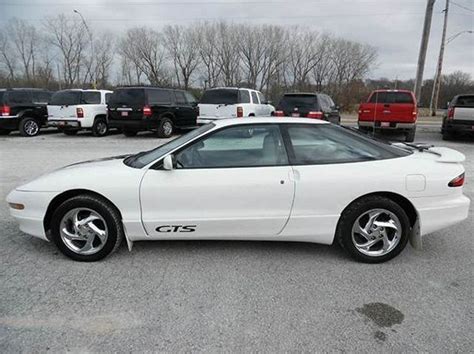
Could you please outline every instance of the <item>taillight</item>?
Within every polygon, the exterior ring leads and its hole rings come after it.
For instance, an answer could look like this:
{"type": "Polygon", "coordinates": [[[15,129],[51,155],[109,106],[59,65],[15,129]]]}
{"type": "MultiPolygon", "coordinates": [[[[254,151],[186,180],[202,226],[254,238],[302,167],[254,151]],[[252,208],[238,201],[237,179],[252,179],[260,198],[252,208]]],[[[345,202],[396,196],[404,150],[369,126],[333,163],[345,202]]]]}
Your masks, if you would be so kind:
{"type": "Polygon", "coordinates": [[[458,176],[449,182],[448,185],[450,187],[459,187],[463,186],[465,179],[465,173],[462,173],[462,174],[458,176]]]}
{"type": "Polygon", "coordinates": [[[311,111],[307,114],[307,118],[320,119],[324,118],[323,117],[323,112],[317,111],[311,111]]]}
{"type": "Polygon", "coordinates": [[[448,110],[447,114],[447,118],[449,119],[453,119],[454,117],[455,109],[454,107],[450,107],[448,110]]]}
{"type": "Polygon", "coordinates": [[[243,107],[239,106],[237,108],[237,117],[243,117],[243,107]]]}
{"type": "Polygon", "coordinates": [[[274,112],[274,116],[283,117],[284,115],[284,111],[280,110],[278,110],[274,112]]]}
{"type": "Polygon", "coordinates": [[[1,115],[4,116],[9,116],[10,114],[10,106],[6,105],[3,105],[1,111],[1,115]]]}
{"type": "Polygon", "coordinates": [[[145,117],[149,117],[152,116],[152,112],[151,107],[147,106],[144,106],[143,109],[143,114],[145,117]]]}
{"type": "Polygon", "coordinates": [[[84,117],[84,113],[83,109],[78,107],[77,109],[76,107],[76,117],[78,118],[82,118],[84,117]]]}

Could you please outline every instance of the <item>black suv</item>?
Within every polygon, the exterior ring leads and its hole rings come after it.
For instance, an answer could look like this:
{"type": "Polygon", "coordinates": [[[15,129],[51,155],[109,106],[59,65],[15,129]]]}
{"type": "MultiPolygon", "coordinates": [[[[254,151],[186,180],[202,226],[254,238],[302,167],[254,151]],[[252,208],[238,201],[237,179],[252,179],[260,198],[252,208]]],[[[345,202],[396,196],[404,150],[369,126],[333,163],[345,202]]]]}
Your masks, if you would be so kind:
{"type": "Polygon", "coordinates": [[[0,107],[1,111],[0,122],[0,135],[7,135],[12,131],[19,130],[21,135],[29,137],[35,136],[39,133],[41,126],[46,126],[47,122],[47,104],[51,97],[52,93],[46,90],[41,89],[19,88],[17,89],[0,89],[0,107]]]}
{"type": "Polygon", "coordinates": [[[316,119],[323,119],[335,124],[340,124],[340,115],[339,108],[327,94],[321,93],[285,93],[281,99],[275,111],[275,116],[304,117],[316,119]]]}
{"type": "Polygon", "coordinates": [[[176,128],[186,128],[195,127],[198,113],[197,101],[192,94],[186,91],[154,87],[123,87],[115,89],[108,102],[108,113],[107,117],[109,126],[121,129],[126,136],[132,136],[136,135],[138,131],[153,130],[157,132],[158,137],[167,138],[171,136],[176,128]]]}

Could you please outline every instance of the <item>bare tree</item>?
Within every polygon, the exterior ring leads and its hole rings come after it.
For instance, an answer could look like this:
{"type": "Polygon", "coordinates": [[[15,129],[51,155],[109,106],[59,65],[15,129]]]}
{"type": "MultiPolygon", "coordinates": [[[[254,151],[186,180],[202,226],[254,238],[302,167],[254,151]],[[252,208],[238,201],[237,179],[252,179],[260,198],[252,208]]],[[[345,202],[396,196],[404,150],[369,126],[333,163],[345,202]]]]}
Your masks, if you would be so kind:
{"type": "Polygon", "coordinates": [[[217,24],[205,22],[197,25],[195,29],[200,39],[198,44],[200,44],[198,49],[200,58],[202,62],[205,72],[203,76],[205,79],[204,86],[213,87],[217,85],[222,70],[219,64],[218,57],[218,52],[216,46],[217,41],[218,41],[217,24]]]}
{"type": "Polygon", "coordinates": [[[30,25],[26,21],[13,18],[8,24],[8,36],[17,54],[22,67],[22,77],[28,81],[32,81],[36,73],[36,58],[38,54],[38,47],[40,39],[35,27],[30,25]]]}
{"type": "Polygon", "coordinates": [[[16,76],[15,74],[16,70],[16,61],[12,46],[11,45],[8,34],[4,28],[0,33],[0,48],[1,62],[6,69],[7,73],[7,80],[14,80],[16,76]]]}

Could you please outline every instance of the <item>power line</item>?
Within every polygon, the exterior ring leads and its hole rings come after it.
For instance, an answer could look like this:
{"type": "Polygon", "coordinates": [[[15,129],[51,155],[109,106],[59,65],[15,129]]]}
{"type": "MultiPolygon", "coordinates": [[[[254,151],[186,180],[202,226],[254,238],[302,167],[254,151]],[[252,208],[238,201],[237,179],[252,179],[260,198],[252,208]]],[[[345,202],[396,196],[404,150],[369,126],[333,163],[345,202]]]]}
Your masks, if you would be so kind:
{"type": "Polygon", "coordinates": [[[474,12],[474,10],[465,6],[452,1],[451,0],[451,4],[452,4],[462,9],[472,12],[474,12]]]}

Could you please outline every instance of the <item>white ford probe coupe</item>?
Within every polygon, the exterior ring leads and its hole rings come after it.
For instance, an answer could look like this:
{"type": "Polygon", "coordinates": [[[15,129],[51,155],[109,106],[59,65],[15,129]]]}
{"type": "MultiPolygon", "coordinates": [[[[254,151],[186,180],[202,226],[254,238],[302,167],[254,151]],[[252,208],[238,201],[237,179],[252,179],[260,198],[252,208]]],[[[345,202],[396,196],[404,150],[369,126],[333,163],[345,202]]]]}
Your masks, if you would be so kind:
{"type": "Polygon", "coordinates": [[[356,132],[318,120],[290,118],[239,118],[222,120],[205,125],[155,149],[137,154],[74,164],[45,175],[12,191],[7,198],[12,215],[19,221],[21,231],[55,243],[64,254],[78,261],[96,261],[113,252],[125,237],[130,250],[134,241],[147,240],[187,240],[202,239],[298,241],[331,244],[336,240],[356,260],[373,263],[387,261],[401,252],[409,240],[416,246],[421,244],[421,236],[452,225],[467,218],[470,201],[461,191],[464,180],[463,155],[455,150],[440,147],[391,145],[364,136],[356,132]]]}

